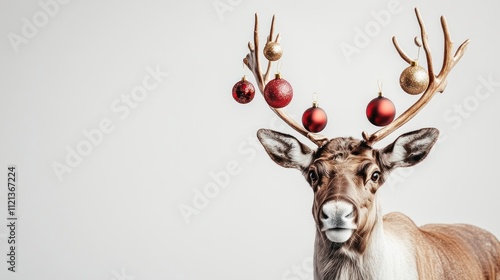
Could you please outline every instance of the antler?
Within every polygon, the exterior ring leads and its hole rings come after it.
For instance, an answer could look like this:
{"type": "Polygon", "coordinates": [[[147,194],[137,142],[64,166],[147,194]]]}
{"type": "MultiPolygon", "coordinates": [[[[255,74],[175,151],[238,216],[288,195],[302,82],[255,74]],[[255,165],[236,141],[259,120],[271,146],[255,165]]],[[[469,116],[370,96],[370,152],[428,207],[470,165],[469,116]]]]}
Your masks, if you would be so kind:
{"type": "MultiPolygon", "coordinates": [[[[258,85],[260,91],[264,96],[264,90],[265,86],[269,81],[269,76],[272,63],[271,61],[268,62],[267,69],[264,75],[261,71],[261,67],[259,57],[258,19],[258,15],[255,13],[254,43],[249,42],[248,47],[250,51],[243,60],[245,64],[252,72],[258,85]]],[[[277,108],[269,107],[274,112],[287,124],[301,134],[309,139],[318,146],[320,147],[328,142],[328,138],[322,135],[310,132],[306,130],[289,116],[282,108],[276,109],[277,108]]],[[[273,16],[269,35],[267,38],[267,42],[273,41],[273,37],[275,16],[273,16]]],[[[280,34],[278,34],[274,41],[278,43],[280,39],[280,34]]]]}
{"type": "MultiPolygon", "coordinates": [[[[453,43],[450,38],[447,22],[444,16],[441,16],[441,23],[444,35],[444,55],[442,68],[437,76],[434,75],[432,56],[430,50],[428,42],[428,37],[425,26],[421,17],[419,10],[415,7],[415,11],[421,31],[421,36],[426,57],[428,71],[429,81],[428,87],[418,101],[415,103],[390,124],[370,135],[365,132],[361,133],[364,139],[369,145],[372,145],[385,137],[403,125],[416,115],[431,99],[437,92],[441,93],[445,90],[447,83],[446,77],[452,69],[462,57],[469,43],[468,39],[461,44],[454,55],[451,54],[453,46],[453,43]]],[[[393,37],[393,43],[398,53],[406,62],[411,63],[412,59],[401,50],[396,37],[393,37]]]]}

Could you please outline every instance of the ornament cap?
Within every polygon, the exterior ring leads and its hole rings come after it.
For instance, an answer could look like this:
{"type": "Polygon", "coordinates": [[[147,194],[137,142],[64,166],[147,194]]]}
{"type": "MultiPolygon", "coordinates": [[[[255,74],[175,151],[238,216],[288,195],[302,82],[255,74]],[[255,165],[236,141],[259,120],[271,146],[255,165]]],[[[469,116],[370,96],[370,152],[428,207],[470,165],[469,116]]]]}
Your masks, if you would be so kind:
{"type": "Polygon", "coordinates": [[[280,72],[276,72],[275,75],[275,79],[281,79],[281,73],[280,72]]]}
{"type": "Polygon", "coordinates": [[[412,60],[411,62],[411,66],[418,66],[419,65],[417,60],[412,60]]]}

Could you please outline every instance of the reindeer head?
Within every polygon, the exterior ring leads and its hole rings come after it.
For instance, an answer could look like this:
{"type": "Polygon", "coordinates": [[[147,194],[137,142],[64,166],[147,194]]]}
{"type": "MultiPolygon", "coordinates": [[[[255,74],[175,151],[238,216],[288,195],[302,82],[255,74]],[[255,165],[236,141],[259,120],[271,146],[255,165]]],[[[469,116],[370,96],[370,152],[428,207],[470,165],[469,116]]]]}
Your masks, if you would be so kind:
{"type": "MultiPolygon", "coordinates": [[[[372,134],[362,132],[363,140],[351,138],[334,138],[330,140],[322,135],[309,132],[291,118],[284,110],[270,107],[283,121],[318,146],[317,150],[312,150],[292,136],[264,129],[259,130],[258,137],[272,159],[281,166],[299,169],[304,175],[314,192],[313,214],[319,233],[334,244],[346,244],[363,252],[362,242],[357,242],[370,234],[377,217],[375,198],[375,194],[387,177],[389,172],[395,168],[415,165],[425,158],[438,137],[437,129],[427,128],[401,135],[393,143],[382,149],[374,149],[374,144],[402,126],[420,111],[432,98],[438,92],[443,92],[447,84],[447,76],[463,55],[470,40],[462,43],[454,54],[452,53],[453,45],[445,18],[441,16],[441,24],[444,35],[444,56],[441,70],[435,75],[426,29],[419,11],[415,9],[416,16],[421,30],[420,37],[426,58],[429,84],[422,96],[409,108],[388,125],[372,134]]],[[[254,42],[247,44],[250,51],[244,59],[245,64],[252,72],[262,94],[268,81],[272,62],[268,61],[266,73],[262,73],[259,58],[258,18],[255,14],[254,42]]],[[[413,61],[400,47],[394,36],[393,43],[400,57],[408,63],[413,61]]],[[[267,42],[279,42],[280,34],[273,38],[274,16],[267,42]]]]}
{"type": "Polygon", "coordinates": [[[425,158],[436,141],[438,136],[438,130],[433,128],[425,128],[420,130],[404,134],[397,138],[393,143],[382,149],[374,149],[363,140],[359,140],[352,138],[334,138],[316,150],[311,149],[292,136],[265,129],[259,130],[257,134],[258,138],[273,161],[281,166],[300,170],[311,187],[314,193],[313,214],[319,233],[332,242],[340,244],[346,243],[360,250],[364,250],[357,241],[367,236],[370,232],[376,219],[374,204],[376,192],[384,182],[390,171],[396,168],[413,166],[425,158]]]}

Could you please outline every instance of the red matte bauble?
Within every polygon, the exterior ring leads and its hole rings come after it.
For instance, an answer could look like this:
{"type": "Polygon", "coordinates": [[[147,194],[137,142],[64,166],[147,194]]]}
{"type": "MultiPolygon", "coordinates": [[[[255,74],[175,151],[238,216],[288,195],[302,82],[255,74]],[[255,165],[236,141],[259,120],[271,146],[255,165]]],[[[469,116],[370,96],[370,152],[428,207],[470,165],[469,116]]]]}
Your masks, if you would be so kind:
{"type": "Polygon", "coordinates": [[[246,80],[245,75],[242,79],[233,86],[232,93],[233,98],[239,103],[244,104],[246,104],[252,101],[255,95],[255,90],[254,86],[250,82],[246,80]]]}
{"type": "Polygon", "coordinates": [[[289,82],[281,78],[279,72],[274,79],[268,82],[264,89],[264,96],[265,100],[268,104],[270,106],[274,108],[282,108],[286,106],[291,102],[293,95],[293,91],[292,87],[289,82]]]}
{"type": "Polygon", "coordinates": [[[382,96],[379,96],[370,101],[366,108],[366,114],[369,121],[373,124],[377,126],[384,126],[390,124],[393,120],[395,116],[396,111],[393,102],[389,99],[382,96]]]}
{"type": "Polygon", "coordinates": [[[312,105],[314,106],[310,108],[305,111],[302,116],[302,123],[304,127],[305,128],[310,132],[316,133],[321,131],[326,127],[327,123],[327,116],[324,110],[318,107],[316,106],[318,105],[312,105]]]}

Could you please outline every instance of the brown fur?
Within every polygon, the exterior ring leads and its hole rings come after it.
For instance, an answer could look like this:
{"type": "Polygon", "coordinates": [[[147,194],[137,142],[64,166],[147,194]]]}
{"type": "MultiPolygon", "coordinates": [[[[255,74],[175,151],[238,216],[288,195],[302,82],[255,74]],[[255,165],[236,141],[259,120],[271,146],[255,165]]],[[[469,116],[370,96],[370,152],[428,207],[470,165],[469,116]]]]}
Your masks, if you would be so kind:
{"type": "Polygon", "coordinates": [[[384,229],[409,240],[414,247],[417,257],[417,266],[419,279],[431,280],[464,279],[486,279],[495,280],[500,279],[500,243],[495,236],[484,230],[471,225],[459,224],[452,225],[444,224],[430,224],[418,228],[411,219],[400,213],[388,213],[384,218],[384,229]]]}

